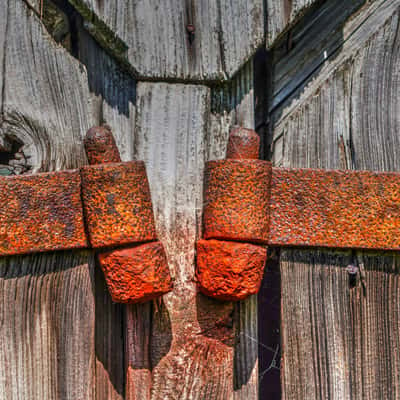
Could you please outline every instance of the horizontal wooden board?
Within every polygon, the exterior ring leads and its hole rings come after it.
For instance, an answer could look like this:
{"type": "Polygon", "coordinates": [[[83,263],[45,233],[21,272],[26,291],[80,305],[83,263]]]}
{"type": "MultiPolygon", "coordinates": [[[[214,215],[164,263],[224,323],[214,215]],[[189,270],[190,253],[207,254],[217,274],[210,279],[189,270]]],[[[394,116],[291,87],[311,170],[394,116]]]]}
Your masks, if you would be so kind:
{"type": "MultiPolygon", "coordinates": [[[[233,76],[262,44],[264,39],[264,8],[262,0],[233,2],[226,0],[210,1],[170,0],[166,1],[154,0],[144,2],[136,0],[104,2],[99,0],[69,0],[87,20],[94,35],[100,32],[104,37],[104,25],[108,29],[110,37],[116,34],[127,45],[127,54],[124,56],[139,78],[149,78],[205,81],[226,79],[233,76]],[[193,26],[193,35],[188,34],[188,29],[193,26]]],[[[112,50],[113,40],[103,40],[102,44],[112,50]]]]}

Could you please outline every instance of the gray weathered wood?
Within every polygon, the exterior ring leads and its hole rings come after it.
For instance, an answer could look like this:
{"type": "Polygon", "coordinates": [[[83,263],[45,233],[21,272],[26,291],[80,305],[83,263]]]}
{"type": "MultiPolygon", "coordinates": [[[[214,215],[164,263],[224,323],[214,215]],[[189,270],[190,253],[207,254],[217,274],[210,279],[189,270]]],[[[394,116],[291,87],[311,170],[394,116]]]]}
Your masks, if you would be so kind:
{"type": "Polygon", "coordinates": [[[7,40],[5,46],[3,80],[3,117],[1,135],[17,136],[24,144],[23,152],[31,157],[30,163],[35,167],[33,172],[74,168],[86,161],[81,140],[82,136],[93,123],[90,107],[90,98],[86,73],[83,67],[60,46],[55,44],[33,12],[29,10],[24,1],[9,1],[9,7],[5,9],[7,17],[7,40]]]}
{"type": "Polygon", "coordinates": [[[210,111],[210,90],[203,86],[155,83],[139,83],[137,93],[137,140],[135,146],[137,156],[146,162],[156,217],[158,234],[165,247],[175,286],[173,292],[165,296],[160,304],[154,303],[151,355],[153,375],[152,399],[186,399],[205,398],[226,399],[231,395],[233,386],[233,341],[231,323],[232,304],[213,301],[198,294],[194,281],[194,245],[201,232],[202,188],[204,163],[206,159],[206,149],[222,139],[207,136],[206,132],[210,111]]]}
{"type": "Polygon", "coordinates": [[[94,360],[95,309],[94,294],[94,257],[87,251],[73,251],[0,258],[0,400],[27,399],[49,399],[91,400],[95,398],[93,381],[95,365],[94,360]]]}
{"type": "MultiPolygon", "coordinates": [[[[210,1],[174,0],[162,1],[158,0],[144,1],[132,0],[105,2],[97,0],[69,0],[90,22],[95,33],[96,23],[102,21],[109,29],[120,37],[128,47],[127,54],[128,61],[139,77],[144,78],[199,80],[223,80],[233,75],[251,56],[264,40],[264,9],[262,0],[258,0],[231,2],[226,0],[210,1]],[[195,30],[193,41],[190,42],[187,30],[187,25],[193,25],[195,30]]],[[[103,25],[99,23],[98,30],[102,29],[103,25]]]]}
{"type": "Polygon", "coordinates": [[[267,17],[267,46],[271,46],[277,38],[297,20],[313,5],[318,2],[315,0],[267,0],[266,3],[267,11],[266,9],[267,17]]]}
{"type": "Polygon", "coordinates": [[[174,292],[166,296],[161,304],[154,303],[151,342],[151,360],[153,375],[152,399],[176,398],[257,399],[257,302],[255,297],[234,307],[232,303],[221,303],[206,298],[197,292],[194,282],[194,242],[201,234],[203,168],[206,159],[224,158],[229,128],[236,124],[254,127],[253,94],[253,75],[252,62],[248,64],[234,81],[223,88],[213,90],[212,101],[209,89],[203,86],[155,83],[139,83],[138,88],[135,152],[136,157],[146,161],[160,238],[166,247],[171,270],[175,283],[174,292]]]}
{"type": "Polygon", "coordinates": [[[394,254],[380,255],[364,253],[361,257],[366,272],[365,293],[361,284],[354,288],[350,288],[348,275],[345,268],[348,264],[353,262],[350,252],[343,253],[311,250],[294,250],[283,252],[281,256],[283,312],[283,399],[398,399],[400,395],[400,381],[398,372],[400,367],[399,346],[400,308],[397,300],[400,294],[400,258],[394,254]]]}
{"type": "MultiPolygon", "coordinates": [[[[282,374],[283,399],[398,399],[400,395],[398,336],[400,317],[397,303],[399,279],[399,260],[397,255],[366,252],[340,252],[316,250],[287,250],[281,252],[283,369],[282,374]],[[351,287],[345,267],[351,263],[356,263],[365,270],[365,280],[351,287]]],[[[343,26],[343,46],[332,56],[308,79],[303,80],[301,87],[273,111],[274,161],[277,165],[300,167],[341,168],[400,171],[400,164],[397,156],[400,107],[397,98],[400,83],[398,71],[399,59],[399,1],[378,1],[370,4],[343,26]]]]}

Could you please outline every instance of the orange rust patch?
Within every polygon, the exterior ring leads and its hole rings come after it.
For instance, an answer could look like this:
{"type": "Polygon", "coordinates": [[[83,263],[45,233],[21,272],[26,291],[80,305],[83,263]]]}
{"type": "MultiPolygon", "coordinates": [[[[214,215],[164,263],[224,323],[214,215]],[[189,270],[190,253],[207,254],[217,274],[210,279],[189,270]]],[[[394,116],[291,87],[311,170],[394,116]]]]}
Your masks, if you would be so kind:
{"type": "Polygon", "coordinates": [[[80,176],[77,170],[47,173],[25,176],[5,177],[0,179],[0,255],[11,255],[86,247],[87,243],[84,230],[82,206],[80,195],[80,176]]]}
{"type": "Polygon", "coordinates": [[[156,233],[150,193],[144,162],[139,161],[103,164],[99,165],[86,166],[81,169],[83,202],[90,242],[95,248],[156,240],[156,233]]]}
{"type": "Polygon", "coordinates": [[[249,129],[241,128],[237,128],[231,131],[227,147],[226,159],[259,159],[260,136],[254,131],[249,129]]]}
{"type": "Polygon", "coordinates": [[[144,302],[158,297],[171,291],[173,286],[169,273],[165,252],[161,243],[157,241],[125,249],[115,250],[97,255],[100,265],[104,273],[108,288],[114,302],[125,303],[131,303],[144,302]]]}
{"type": "Polygon", "coordinates": [[[259,160],[219,160],[206,163],[205,178],[204,213],[203,217],[204,227],[204,238],[210,238],[245,241],[252,242],[267,243],[269,227],[269,197],[271,174],[271,162],[259,160]]]}
{"type": "Polygon", "coordinates": [[[197,268],[196,273],[199,289],[204,294],[221,300],[232,301],[242,300],[253,294],[257,293],[261,285],[264,267],[267,256],[267,252],[265,248],[251,244],[213,240],[199,240],[197,243],[197,268]]]}
{"type": "Polygon", "coordinates": [[[387,250],[398,250],[400,246],[400,173],[378,173],[366,171],[342,171],[307,169],[285,169],[273,168],[271,200],[270,244],[280,246],[315,246],[345,248],[371,248],[387,250]]]}

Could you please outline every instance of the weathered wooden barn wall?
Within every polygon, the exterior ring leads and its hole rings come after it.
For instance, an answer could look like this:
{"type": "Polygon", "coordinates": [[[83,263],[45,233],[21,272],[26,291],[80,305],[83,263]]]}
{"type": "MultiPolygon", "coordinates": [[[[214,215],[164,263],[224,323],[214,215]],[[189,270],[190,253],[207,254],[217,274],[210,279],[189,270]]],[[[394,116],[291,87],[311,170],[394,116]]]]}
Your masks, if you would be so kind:
{"type": "MultiPolygon", "coordinates": [[[[311,73],[306,75],[298,66],[314,39],[304,31],[299,33],[295,46],[285,54],[279,56],[279,45],[275,57],[270,115],[273,138],[273,157],[276,165],[300,167],[363,169],[387,171],[400,171],[398,158],[400,114],[398,96],[400,88],[399,71],[399,1],[372,1],[365,5],[343,24],[344,19],[337,19],[339,36],[326,33],[325,46],[318,48],[317,57],[322,57],[311,73]],[[290,86],[294,80],[298,84],[290,86]]],[[[295,250],[281,250],[280,261],[282,289],[282,390],[284,399],[400,399],[400,377],[399,339],[400,317],[398,304],[399,292],[399,260],[398,255],[357,251],[295,250]],[[346,265],[357,263],[361,271],[361,278],[353,288],[350,284],[346,265]]],[[[308,57],[312,63],[316,56],[311,53],[308,57]]],[[[320,8],[322,21],[325,8],[320,8]]]]}
{"type": "MultiPolygon", "coordinates": [[[[124,43],[110,40],[110,29],[87,13],[80,14],[66,2],[55,1],[69,25],[69,36],[62,42],[69,50],[56,43],[45,29],[47,3],[30,0],[2,1],[2,22],[0,30],[1,106],[1,138],[6,141],[15,138],[24,144],[23,151],[28,156],[29,172],[61,170],[86,164],[81,138],[92,124],[108,123],[112,128],[123,159],[144,159],[147,165],[157,220],[158,233],[166,247],[176,289],[162,301],[129,307],[112,304],[101,271],[95,267],[92,253],[85,251],[2,258],[0,268],[1,303],[0,308],[0,371],[0,399],[148,399],[165,398],[256,399],[258,391],[257,346],[257,302],[255,297],[236,305],[216,302],[197,294],[194,279],[194,242],[201,234],[202,186],[203,167],[206,160],[224,157],[229,128],[236,124],[254,128],[253,64],[251,56],[264,42],[264,9],[261,1],[245,2],[236,7],[220,2],[210,8],[200,4],[190,6],[184,2],[152,4],[149,10],[141,10],[142,2],[127,10],[122,3],[110,10],[125,19],[131,16],[151,21],[135,32],[105,14],[104,20],[126,31],[116,32],[128,42],[128,59],[124,60],[124,43]],[[191,17],[195,26],[194,42],[190,45],[185,24],[191,17]],[[173,27],[160,25],[167,11],[173,14],[177,10],[182,10],[172,19],[173,27]],[[168,82],[138,82],[131,72],[137,69],[144,80],[156,77],[168,82]],[[221,85],[209,85],[220,78],[226,81],[221,85]],[[156,27],[160,34],[151,37],[156,27]],[[215,21],[212,29],[208,21],[215,21]]],[[[55,37],[54,26],[46,26],[55,37]]]]}
{"type": "MultiPolygon", "coordinates": [[[[83,251],[1,258],[0,269],[0,399],[129,399],[258,399],[258,323],[269,325],[267,321],[257,321],[257,297],[237,304],[216,302],[197,294],[194,279],[195,241],[201,234],[203,167],[206,160],[223,158],[230,126],[238,124],[251,128],[260,122],[268,124],[273,160],[276,165],[389,170],[396,170],[399,121],[398,16],[399,0],[304,1],[270,0],[200,2],[187,0],[151,1],[53,0],[63,13],[69,32],[61,41],[69,50],[56,43],[45,27],[56,37],[54,27],[46,25],[46,8],[50,2],[31,0],[0,0],[0,149],[13,139],[23,143],[30,173],[74,168],[86,163],[81,138],[92,124],[109,123],[124,160],[142,159],[146,162],[155,210],[158,233],[166,248],[176,288],[161,301],[124,307],[112,303],[101,272],[95,265],[92,252],[83,251]],[[260,47],[269,49],[267,57],[273,71],[254,71],[253,56],[260,47]],[[266,82],[268,95],[259,94],[266,82]],[[269,110],[263,104],[269,96],[269,110]]],[[[282,250],[280,254],[283,356],[282,387],[284,399],[400,398],[398,342],[399,319],[397,301],[399,260],[395,255],[315,250],[282,250]],[[365,270],[365,281],[350,289],[345,267],[356,260],[365,270]]]]}

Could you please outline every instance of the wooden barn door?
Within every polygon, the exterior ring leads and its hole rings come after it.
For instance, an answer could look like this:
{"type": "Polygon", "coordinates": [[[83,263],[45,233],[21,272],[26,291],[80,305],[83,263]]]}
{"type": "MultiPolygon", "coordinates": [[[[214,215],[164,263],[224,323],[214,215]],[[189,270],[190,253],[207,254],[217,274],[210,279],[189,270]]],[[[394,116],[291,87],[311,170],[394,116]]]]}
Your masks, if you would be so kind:
{"type": "Polygon", "coordinates": [[[194,280],[195,241],[200,237],[204,164],[209,159],[224,158],[229,128],[235,124],[254,129],[253,68],[251,56],[264,41],[264,18],[262,0],[242,4],[241,12],[227,4],[222,15],[230,23],[221,28],[221,9],[206,3],[193,3],[192,13],[185,13],[187,1],[156,2],[127,1],[123,2],[40,0],[0,0],[0,174],[5,175],[72,169],[87,163],[81,140],[90,126],[106,123],[111,127],[124,161],[135,159],[145,160],[151,189],[158,234],[165,247],[175,289],[161,300],[140,305],[124,306],[112,303],[101,270],[96,266],[91,250],[69,251],[0,258],[0,400],[39,400],[187,399],[257,399],[257,296],[238,304],[217,302],[197,293],[194,280]],[[188,37],[182,18],[190,20],[197,17],[195,42],[188,37]],[[146,24],[137,22],[144,14],[146,24]],[[243,31],[231,28],[235,26],[244,26],[243,31]],[[122,35],[129,45],[125,44],[117,35],[122,35]]]}
{"type": "MultiPolygon", "coordinates": [[[[399,153],[400,103],[400,70],[399,1],[326,2],[292,28],[281,42],[271,50],[272,78],[269,111],[272,140],[272,156],[275,166],[333,169],[360,169],[380,171],[400,171],[399,153]]],[[[341,251],[317,249],[281,249],[279,257],[281,289],[281,333],[282,345],[281,386],[283,399],[400,399],[400,306],[400,259],[398,254],[368,251],[341,251]],[[352,284],[346,266],[357,265],[357,282],[352,284]]]]}

